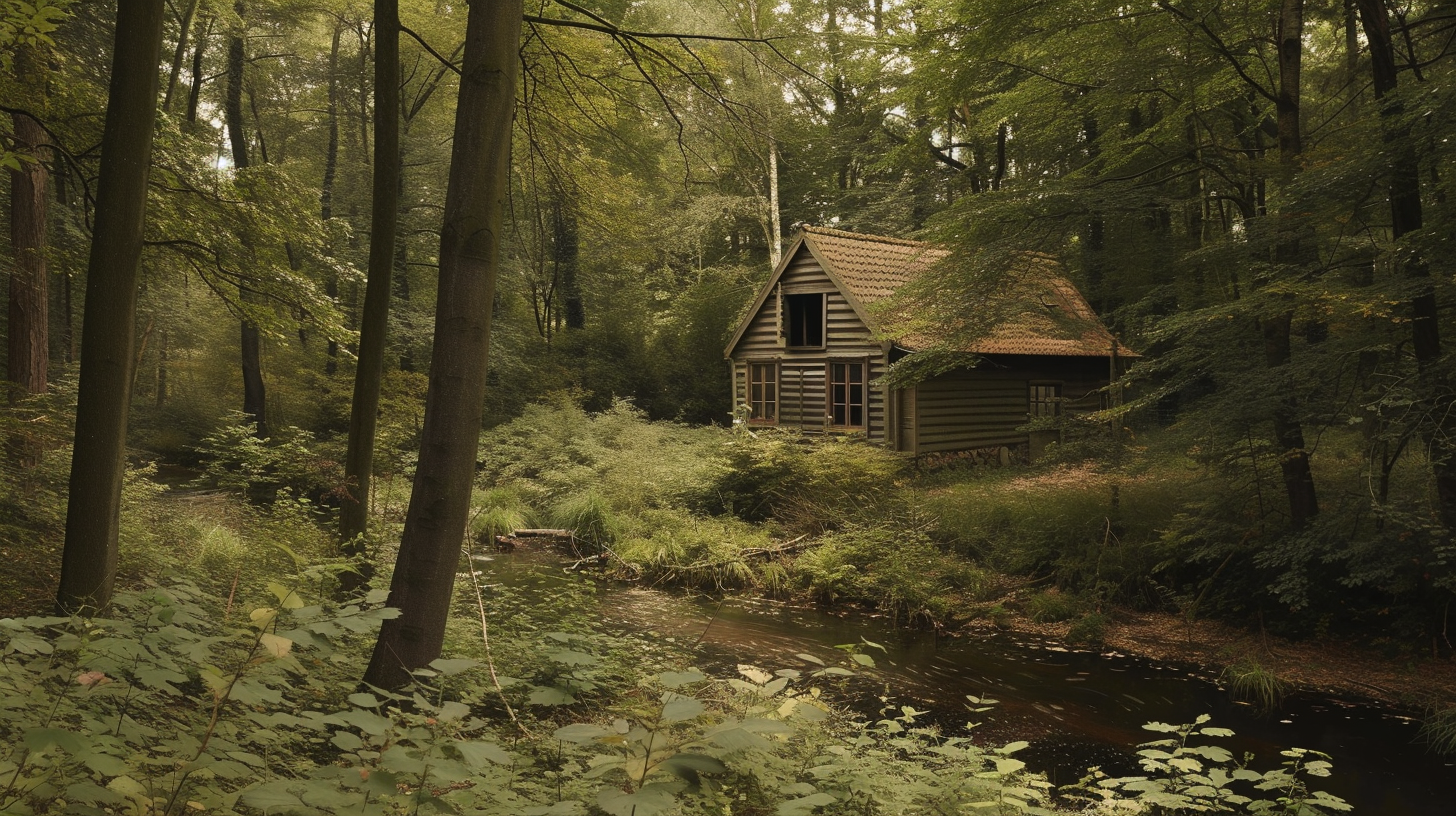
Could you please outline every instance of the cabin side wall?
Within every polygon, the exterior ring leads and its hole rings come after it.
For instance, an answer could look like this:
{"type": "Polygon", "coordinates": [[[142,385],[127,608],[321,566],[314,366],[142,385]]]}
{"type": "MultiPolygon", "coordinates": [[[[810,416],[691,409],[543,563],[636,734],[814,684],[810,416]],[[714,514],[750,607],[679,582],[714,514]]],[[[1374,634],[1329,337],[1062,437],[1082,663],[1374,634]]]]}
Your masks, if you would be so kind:
{"type": "Polygon", "coordinates": [[[1016,429],[1029,421],[1030,389],[1033,384],[1060,384],[1064,411],[1095,411],[1099,406],[1097,391],[1108,383],[1107,359],[1018,356],[986,358],[977,368],[952,370],[917,385],[915,392],[912,445],[900,447],[916,454],[946,452],[1002,445],[1010,446],[1029,443],[1029,433],[1016,429]]]}
{"type": "MultiPolygon", "coordinates": [[[[779,405],[776,426],[818,433],[826,430],[826,371],[828,362],[866,362],[866,382],[874,381],[885,373],[885,351],[883,345],[873,339],[869,330],[806,247],[801,248],[790,261],[779,281],[785,294],[825,293],[825,348],[804,349],[780,346],[776,298],[771,295],[754,316],[732,351],[734,395],[735,406],[744,406],[748,400],[748,364],[773,362],[778,365],[779,405]]],[[[866,386],[867,438],[883,440],[886,434],[886,406],[882,391],[866,386]]]]}

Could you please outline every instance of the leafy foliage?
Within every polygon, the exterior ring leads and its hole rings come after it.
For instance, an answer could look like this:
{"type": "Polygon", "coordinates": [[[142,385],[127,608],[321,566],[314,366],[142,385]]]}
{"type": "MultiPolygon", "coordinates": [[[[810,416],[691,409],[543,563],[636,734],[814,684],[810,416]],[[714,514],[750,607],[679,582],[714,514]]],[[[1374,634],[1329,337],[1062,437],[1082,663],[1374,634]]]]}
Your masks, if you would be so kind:
{"type": "Polygon", "coordinates": [[[1170,736],[1142,744],[1139,754],[1146,776],[1110,778],[1096,770],[1081,783],[1081,793],[1075,798],[1088,803],[1094,812],[1117,812],[1130,801],[1142,812],[1167,813],[1238,811],[1254,813],[1317,814],[1350,811],[1350,805],[1336,796],[1310,788],[1311,780],[1331,775],[1327,754],[1298,747],[1280,752],[1285,759],[1279,767],[1263,772],[1248,769],[1248,756],[1240,762],[1222,746],[1193,744],[1192,737],[1232,737],[1231,730],[1207,725],[1211,718],[1201,714],[1194,723],[1179,725],[1148,723],[1143,728],[1170,736]]]}

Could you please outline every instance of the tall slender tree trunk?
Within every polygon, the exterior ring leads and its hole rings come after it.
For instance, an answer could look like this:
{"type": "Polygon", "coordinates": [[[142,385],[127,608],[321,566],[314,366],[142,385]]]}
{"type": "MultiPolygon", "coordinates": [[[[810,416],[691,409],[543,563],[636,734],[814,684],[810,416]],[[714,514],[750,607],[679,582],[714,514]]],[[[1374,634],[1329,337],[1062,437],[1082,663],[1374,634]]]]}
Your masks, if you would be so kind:
{"type": "Polygon", "coordinates": [[[522,8],[521,0],[475,1],[470,4],[439,255],[439,279],[434,336],[421,451],[388,602],[403,614],[383,625],[364,681],[389,689],[409,682],[411,670],[426,666],[440,654],[464,538],[483,411],[494,288],[498,270],[503,208],[507,190],[522,8]]]}
{"type": "MultiPolygon", "coordinates": [[[[1420,255],[1401,256],[1399,266],[1403,275],[1418,284],[1411,302],[1411,346],[1420,374],[1422,395],[1434,425],[1425,435],[1436,489],[1440,516],[1448,531],[1456,528],[1456,409],[1449,383],[1436,366],[1442,354],[1437,302],[1427,263],[1420,255]]],[[[1373,89],[1381,111],[1383,141],[1390,159],[1389,196],[1392,240],[1398,244],[1403,237],[1422,228],[1424,215],[1419,182],[1419,164],[1400,100],[1393,96],[1399,83],[1387,9],[1380,0],[1355,0],[1370,49],[1373,89]]]]}
{"type": "Polygon", "coordinates": [[[186,5],[179,22],[179,32],[178,39],[173,55],[168,75],[168,80],[162,103],[162,110],[169,113],[171,104],[182,67],[187,55],[187,48],[191,29],[198,4],[198,0],[185,0],[186,5]]]}
{"type": "Polygon", "coordinates": [[[564,326],[568,329],[584,329],[586,324],[585,308],[579,280],[580,252],[578,221],[574,201],[567,185],[563,184],[554,189],[553,214],[553,262],[555,266],[555,278],[559,283],[563,305],[564,326]]]}
{"type": "Polygon", "coordinates": [[[770,236],[769,258],[771,269],[776,269],[781,261],[783,252],[782,221],[780,206],[780,195],[777,139],[769,136],[769,162],[768,171],[770,236]]]}
{"type": "MultiPolygon", "coordinates": [[[[1300,113],[1303,19],[1303,0],[1283,0],[1277,30],[1278,61],[1280,81],[1276,101],[1276,121],[1280,163],[1288,177],[1297,173],[1302,146],[1300,113]]],[[[1299,414],[1299,404],[1288,377],[1281,377],[1272,421],[1282,477],[1289,505],[1291,523],[1296,529],[1303,528],[1319,511],[1316,489],[1299,414]]],[[[1260,322],[1266,365],[1272,369],[1280,369],[1290,363],[1292,352],[1293,303],[1260,322]]],[[[1304,261],[1300,230],[1291,213],[1295,208],[1286,201],[1281,207],[1275,251],[1275,263],[1296,273],[1304,261]]]]}
{"type": "MultiPolygon", "coordinates": [[[[245,53],[244,31],[246,26],[246,6],[241,0],[233,6],[239,19],[238,26],[229,36],[227,66],[227,81],[224,112],[235,172],[245,172],[251,165],[245,132],[242,106],[245,53]]],[[[255,424],[255,435],[264,440],[270,436],[266,415],[266,389],[262,374],[260,330],[245,313],[240,322],[240,358],[243,387],[243,412],[255,424]]],[[[256,300],[256,294],[244,284],[240,286],[240,298],[245,305],[256,300]]]]}
{"type": "MultiPolygon", "coordinates": [[[[26,394],[41,394],[47,390],[49,287],[47,269],[47,190],[49,150],[43,147],[49,140],[39,123],[28,114],[13,114],[14,137],[19,149],[30,154],[33,159],[9,171],[11,183],[11,243],[15,263],[9,277],[9,295],[7,353],[7,378],[26,394]]],[[[32,47],[22,47],[15,56],[18,72],[29,83],[39,82],[40,94],[44,93],[45,73],[42,54],[32,47]],[[21,63],[41,63],[30,70],[21,67],[21,63]]]]}
{"type": "MultiPolygon", "coordinates": [[[[345,466],[348,495],[341,509],[341,535],[345,554],[357,557],[363,555],[370,497],[374,444],[388,321],[391,272],[394,261],[400,174],[399,132],[400,110],[399,25],[397,0],[375,0],[375,52],[374,81],[375,99],[373,191],[369,260],[345,466]]],[[[368,580],[369,567],[361,563],[363,572],[344,581],[346,591],[368,580]]]]}
{"type": "Polygon", "coordinates": [[[164,0],[119,0],[110,84],[102,144],[95,224],[89,257],[74,449],[69,489],[66,532],[57,605],[60,612],[93,612],[109,605],[114,584],[126,431],[134,361],[135,315],[144,226],[147,185],[157,105],[164,0]]]}
{"type": "Polygon", "coordinates": [[[209,17],[207,24],[198,37],[192,55],[189,77],[189,87],[185,121],[191,124],[196,123],[200,104],[201,88],[204,80],[203,71],[203,61],[206,50],[207,40],[210,35],[214,19],[209,17]]]}
{"type": "MultiPolygon", "coordinates": [[[[329,78],[327,112],[328,133],[323,177],[320,194],[320,217],[326,226],[333,217],[333,201],[339,151],[339,55],[343,23],[336,20],[332,34],[329,64],[329,78]]],[[[330,376],[337,372],[339,344],[336,338],[332,337],[327,339],[325,373],[330,376]]],[[[331,271],[326,274],[325,291],[331,302],[337,303],[339,291],[337,274],[331,271]]]]}
{"type": "MultiPolygon", "coordinates": [[[[394,243],[393,270],[391,285],[395,306],[395,315],[400,330],[398,340],[400,347],[398,359],[398,370],[404,372],[415,372],[415,328],[410,306],[413,295],[412,284],[409,273],[409,243],[397,234],[394,243]]],[[[398,155],[397,189],[396,232],[407,211],[408,206],[404,197],[405,178],[404,173],[405,157],[402,145],[398,155]]],[[[403,127],[407,130],[408,124],[407,119],[403,127]]]]}

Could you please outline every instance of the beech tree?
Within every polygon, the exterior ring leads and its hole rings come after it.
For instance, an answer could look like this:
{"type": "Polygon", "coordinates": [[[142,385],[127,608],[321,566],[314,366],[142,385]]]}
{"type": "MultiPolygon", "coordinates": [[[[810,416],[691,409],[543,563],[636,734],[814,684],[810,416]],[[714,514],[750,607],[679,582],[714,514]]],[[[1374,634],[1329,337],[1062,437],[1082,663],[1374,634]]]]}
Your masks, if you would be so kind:
{"type": "Polygon", "coordinates": [[[388,689],[408,683],[411,672],[440,656],[468,513],[483,406],[494,291],[498,267],[504,203],[509,184],[509,165],[523,8],[521,0],[473,0],[469,5],[450,168],[439,250],[439,275],[434,338],[420,454],[388,602],[402,612],[383,626],[363,680],[388,689]]]}
{"type": "Polygon", "coordinates": [[[64,613],[95,611],[109,604],[114,585],[127,422],[135,363],[135,313],[146,212],[147,190],[159,85],[159,64],[165,3],[161,0],[119,0],[97,193],[97,209],[88,264],[76,426],[61,575],[56,606],[64,613]]]}
{"type": "MultiPolygon", "coordinates": [[[[373,192],[368,269],[348,437],[345,471],[347,496],[340,512],[340,531],[346,555],[363,556],[374,455],[374,441],[384,361],[392,272],[394,266],[400,180],[400,76],[398,0],[375,0],[375,49],[374,84],[375,94],[373,192]]],[[[354,578],[345,578],[346,589],[359,583],[354,578]]],[[[367,563],[360,560],[361,569],[370,572],[367,563]]]]}
{"type": "Polygon", "coordinates": [[[14,264],[9,277],[9,302],[7,332],[7,378],[24,394],[39,394],[47,391],[49,352],[47,229],[49,138],[37,117],[45,112],[48,55],[41,45],[23,45],[15,49],[12,59],[17,81],[29,90],[32,111],[12,113],[16,150],[26,158],[15,161],[9,172],[11,188],[10,231],[14,264]]]}

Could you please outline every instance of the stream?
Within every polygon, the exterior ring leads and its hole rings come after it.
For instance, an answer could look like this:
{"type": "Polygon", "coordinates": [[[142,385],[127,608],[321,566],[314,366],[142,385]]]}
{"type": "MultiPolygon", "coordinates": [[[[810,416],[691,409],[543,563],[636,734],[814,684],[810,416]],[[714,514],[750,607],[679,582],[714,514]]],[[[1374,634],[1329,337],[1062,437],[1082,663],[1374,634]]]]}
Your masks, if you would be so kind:
{"type": "MultiPolygon", "coordinates": [[[[978,744],[999,745],[1018,739],[1032,743],[1016,756],[1057,784],[1074,783],[1088,766],[1099,765],[1112,776],[1139,774],[1134,746],[1161,736],[1140,728],[1146,722],[1186,723],[1210,713],[1211,724],[1232,729],[1238,736],[1217,741],[1236,755],[1254,753],[1253,768],[1263,771],[1278,765],[1282,749],[1295,746],[1323,751],[1332,757],[1334,775],[1314,785],[1350,801],[1354,813],[1387,816],[1451,816],[1456,810],[1449,787],[1456,761],[1431,753],[1418,737],[1419,723],[1413,716],[1356,699],[1305,693],[1291,695],[1277,714],[1263,717],[1250,706],[1234,703],[1201,668],[1155,662],[1123,654],[1076,649],[1011,633],[941,637],[932,632],[898,628],[882,617],[846,614],[745,596],[717,598],[601,582],[600,615],[611,630],[649,633],[697,646],[703,667],[724,676],[744,662],[770,670],[819,668],[798,655],[810,654],[834,666],[846,657],[836,646],[870,640],[886,650],[867,649],[878,666],[862,681],[864,711],[873,715],[886,688],[895,704],[912,704],[949,733],[960,733],[968,720],[978,723],[972,732],[978,744]],[[999,700],[989,711],[971,715],[965,703],[967,694],[999,700]]],[[[562,575],[559,558],[523,550],[482,563],[487,582],[519,585],[575,578],[562,575]]]]}

